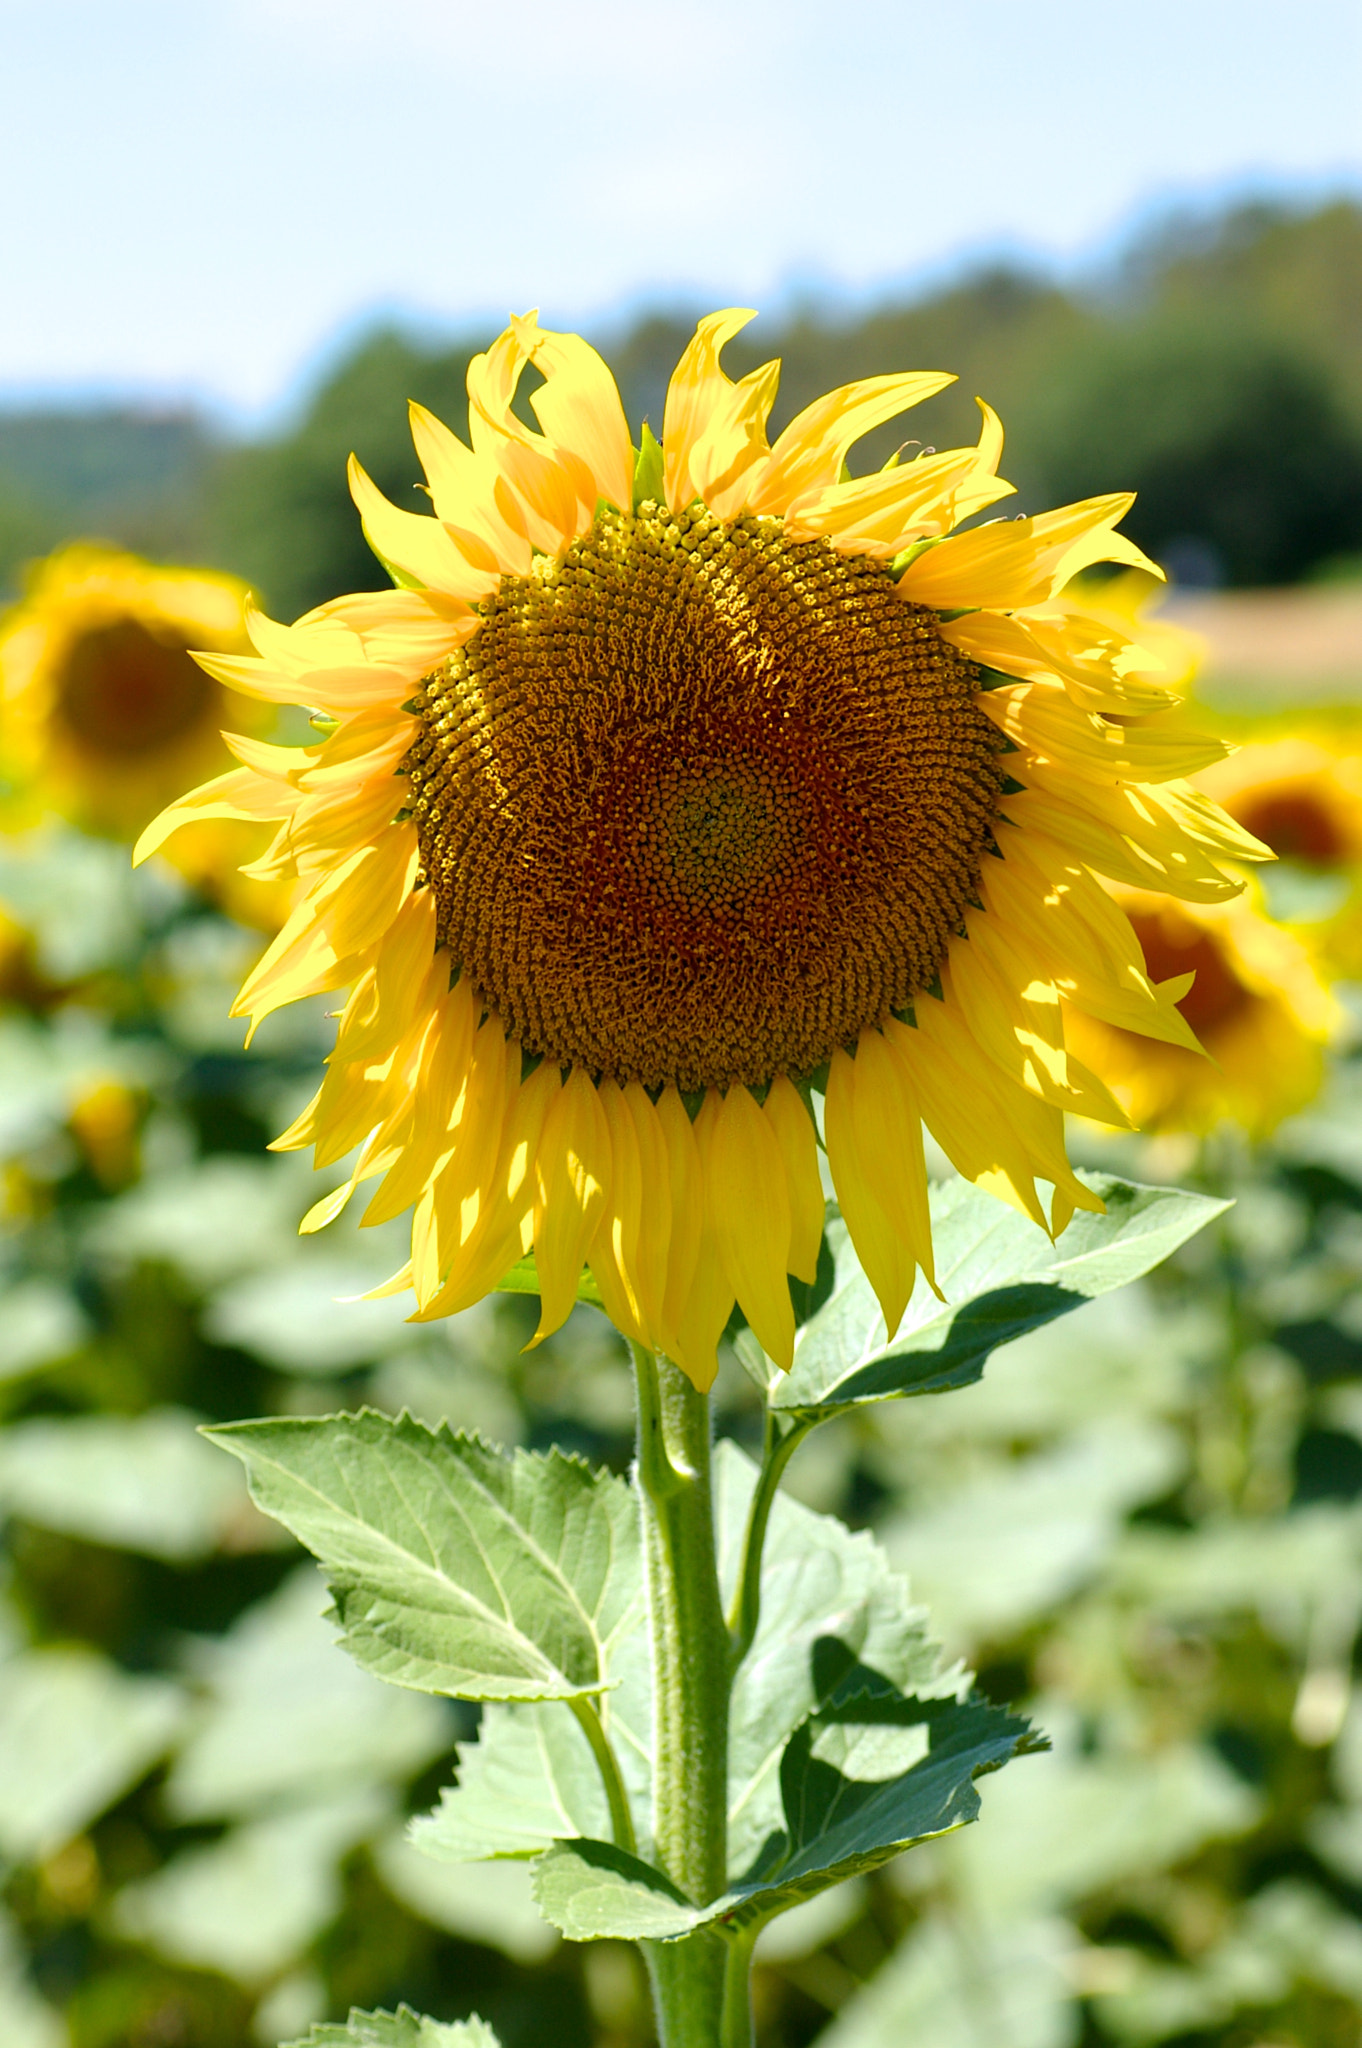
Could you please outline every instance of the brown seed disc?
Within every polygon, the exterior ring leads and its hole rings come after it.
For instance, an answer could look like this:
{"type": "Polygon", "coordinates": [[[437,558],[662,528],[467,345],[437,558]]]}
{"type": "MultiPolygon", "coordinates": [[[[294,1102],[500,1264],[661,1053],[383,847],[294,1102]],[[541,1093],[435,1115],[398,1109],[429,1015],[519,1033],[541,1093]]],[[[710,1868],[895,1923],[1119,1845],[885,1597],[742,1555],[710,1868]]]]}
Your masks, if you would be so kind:
{"type": "Polygon", "coordinates": [[[194,661],[182,640],[158,636],[134,618],[124,618],[83,632],[68,651],[58,682],[56,711],[68,739],[85,752],[130,758],[169,746],[210,716],[220,694],[218,687],[194,661]]]}
{"type": "Polygon", "coordinates": [[[929,986],[976,887],[1000,789],[997,730],[977,706],[977,670],[939,636],[933,614],[898,598],[885,565],[786,537],[780,520],[677,515],[646,503],[633,518],[606,511],[563,560],[501,583],[474,638],[423,691],[423,732],[406,760],[426,877],[437,893],[441,939],[528,1051],[597,1074],[690,1090],[814,1071],[834,1050],[929,986]]]}

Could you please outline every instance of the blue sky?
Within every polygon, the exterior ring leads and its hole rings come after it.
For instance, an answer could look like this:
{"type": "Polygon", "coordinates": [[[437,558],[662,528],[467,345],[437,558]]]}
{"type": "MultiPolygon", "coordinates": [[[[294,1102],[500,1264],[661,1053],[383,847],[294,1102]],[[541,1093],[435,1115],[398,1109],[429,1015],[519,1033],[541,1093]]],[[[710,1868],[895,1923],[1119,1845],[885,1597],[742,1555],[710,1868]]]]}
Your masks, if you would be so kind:
{"type": "Polygon", "coordinates": [[[1362,190],[1362,11],[1355,0],[1147,0],[1137,9],[1105,0],[855,0],[686,0],[685,6],[606,0],[193,0],[1,0],[0,395],[104,391],[200,398],[249,421],[276,409],[354,325],[383,310],[449,327],[538,303],[547,323],[603,328],[628,304],[667,297],[771,305],[793,291],[875,293],[984,253],[1009,252],[1063,264],[1092,257],[1145,212],[1176,199],[1250,190],[1362,190]]]}

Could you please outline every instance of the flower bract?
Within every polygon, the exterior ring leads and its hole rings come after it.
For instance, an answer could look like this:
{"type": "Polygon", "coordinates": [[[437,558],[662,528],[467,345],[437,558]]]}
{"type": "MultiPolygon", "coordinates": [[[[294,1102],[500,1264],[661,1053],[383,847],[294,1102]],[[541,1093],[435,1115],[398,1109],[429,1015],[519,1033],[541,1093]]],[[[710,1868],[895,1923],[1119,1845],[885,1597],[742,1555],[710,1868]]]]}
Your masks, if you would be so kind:
{"type": "Polygon", "coordinates": [[[1227,750],[1171,721],[1165,659],[1073,579],[1102,562],[1158,573],[1116,528],[1131,499],[1118,494],[1019,518],[982,517],[1004,497],[1001,424],[984,404],[978,441],[852,477],[845,458],[859,438],[952,381],[939,372],[879,375],[833,391],[769,435],[778,364],[730,380],[720,352],[752,315],[730,311],[702,320],[669,385],[660,443],[645,428],[636,451],[608,367],[584,341],[519,318],[469,370],[470,443],[412,407],[431,513],[394,508],[354,463],[351,485],[369,540],[397,587],[335,600],[288,627],[253,616],[254,657],[204,655],[208,673],[248,696],[312,707],[322,737],[304,750],[233,741],[240,765],[172,807],[141,843],[145,854],[183,822],[221,817],[276,820],[274,845],[252,872],[302,877],[302,900],[239,995],[252,1024],[297,997],[349,988],[325,1081],[280,1145],[314,1147],[321,1166],[355,1155],[348,1180],[304,1221],[315,1228],[370,1182],[365,1222],[414,1209],[408,1286],[424,1319],[466,1308],[533,1253],[544,1337],[571,1312],[584,1261],[616,1326],[708,1385],[734,1301],[771,1358],[789,1365],[795,1330],[788,1276],[813,1280],[825,1208],[819,1155],[892,1331],[920,1274],[936,1287],[922,1140],[924,1122],[957,1167],[1055,1233],[1098,1198],[1068,1167],[1064,1113],[1126,1123],[1120,1101],[1065,1036],[1069,1016],[1091,1016],[1151,1043],[1195,1050],[1195,1036],[1104,880],[1213,905],[1242,886],[1221,864],[1264,849],[1187,781],[1227,750]],[[513,403],[530,368],[529,415],[513,403]]]}

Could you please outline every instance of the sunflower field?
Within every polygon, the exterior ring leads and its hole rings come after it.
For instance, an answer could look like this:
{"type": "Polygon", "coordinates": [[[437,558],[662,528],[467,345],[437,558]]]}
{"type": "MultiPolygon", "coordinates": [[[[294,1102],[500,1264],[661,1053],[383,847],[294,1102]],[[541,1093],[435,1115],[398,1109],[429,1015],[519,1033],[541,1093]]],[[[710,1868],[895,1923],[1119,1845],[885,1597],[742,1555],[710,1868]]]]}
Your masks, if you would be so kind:
{"type": "MultiPolygon", "coordinates": [[[[0,2040],[6,2048],[244,2048],[383,2041],[393,2048],[650,2048],[650,1984],[631,1941],[566,1939],[534,1892],[535,1789],[581,1798],[544,1716],[390,1683],[340,1648],[326,1585],[229,1426],[372,1411],[625,1475],[636,1455],[628,1344],[665,1350],[712,1399],[732,1478],[854,1250],[884,1317],[947,1347],[975,1312],[977,1368],[931,1400],[858,1400],[789,1448],[766,1592],[807,1634],[906,1578],[921,1691],[964,1666],[981,1710],[1013,1709],[1043,1733],[981,1787],[981,1818],[864,1865],[761,1927],[753,1955],[754,2041],[772,2048],[1354,2048],[1362,2008],[1362,796],[1362,714],[1281,672],[1274,699],[1214,682],[1108,499],[998,525],[1000,427],[987,406],[970,445],[853,475],[823,418],[766,444],[761,368],[729,382],[705,322],[661,441],[578,443],[604,411],[583,346],[529,320],[473,362],[474,413],[518,351],[542,372],[541,439],[505,400],[496,487],[424,407],[413,416],[439,520],[395,511],[359,469],[355,502],[396,587],[281,630],[237,576],[71,536],[30,567],[0,625],[0,1528],[0,2040]],[[660,792],[644,826],[686,911],[728,916],[735,868],[762,858],[768,956],[697,954],[640,1042],[623,938],[635,908],[606,890],[588,965],[621,958],[618,1003],[558,944],[615,844],[597,651],[722,585],[775,651],[823,635],[822,727],[748,746],[729,670],[626,769],[660,792]],[[672,1285],[685,1182],[675,1167],[655,1272],[639,1197],[611,1238],[554,1238],[554,1203],[494,1217],[437,1259],[421,1212],[447,1163],[439,1049],[457,1041],[550,1179],[601,1131],[634,1160],[773,1161],[786,1233],[772,1293],[755,1222],[733,1219],[717,1287],[672,1285]],[[953,775],[936,916],[901,904],[867,1015],[815,1012],[789,929],[814,883],[769,819],[772,781],[859,718],[839,631],[905,643],[859,737],[885,864],[938,857],[894,833],[953,775]],[[495,773],[530,776],[552,715],[596,720],[586,768],[514,844],[476,717],[508,679],[521,691],[495,773]],[[1068,1070],[1007,1069],[988,1032],[998,1007],[1041,1043],[1031,982],[1012,990],[998,922],[1061,991],[1068,1070]],[[1099,803],[1046,767],[1060,714],[1134,764],[1099,803]],[[1009,1302],[952,1257],[975,1179],[1009,1248],[1009,1302]],[[505,931],[504,1029],[430,960],[444,944],[491,986],[505,931]],[[504,836],[456,846],[447,792],[456,785],[504,836]],[[1079,901],[1102,973],[1049,933],[1079,901]],[[896,751],[898,733],[929,715],[955,752],[896,751]],[[369,1085],[391,1013],[416,1050],[369,1085]],[[713,990],[733,1042],[694,1026],[694,989],[713,990]],[[889,1169],[922,1192],[891,1214],[889,1169]],[[883,624],[890,563],[908,603],[883,624]],[[382,1174],[363,1227],[348,1197],[382,1174]]],[[[298,543],[275,584],[327,605],[355,581],[288,516],[282,483],[272,513],[298,543]]],[[[234,489],[262,504],[284,468],[242,458],[234,489]]],[[[853,386],[870,427],[889,418],[885,376],[853,386]]],[[[760,1811],[774,1749],[735,1802],[760,1811]]],[[[826,870],[845,879],[853,854],[825,840],[826,870]]],[[[698,627],[683,684],[712,657],[698,627]]]]}

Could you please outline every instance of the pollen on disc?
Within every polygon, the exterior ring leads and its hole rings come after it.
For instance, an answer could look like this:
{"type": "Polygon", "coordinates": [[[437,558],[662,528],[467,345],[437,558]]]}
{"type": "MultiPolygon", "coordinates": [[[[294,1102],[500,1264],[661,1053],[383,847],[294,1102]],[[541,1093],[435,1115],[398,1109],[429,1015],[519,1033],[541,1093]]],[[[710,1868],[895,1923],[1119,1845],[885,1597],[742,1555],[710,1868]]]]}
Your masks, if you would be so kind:
{"type": "Polygon", "coordinates": [[[677,515],[647,503],[633,517],[606,512],[561,561],[503,580],[472,640],[423,688],[421,733],[406,761],[426,878],[436,892],[441,939],[527,1050],[595,1074],[691,1089],[814,1071],[834,1050],[929,986],[976,887],[1001,788],[997,731],[977,706],[977,670],[940,637],[931,613],[900,600],[883,564],[838,554],[828,541],[790,541],[778,520],[677,515]]]}

